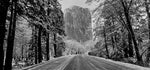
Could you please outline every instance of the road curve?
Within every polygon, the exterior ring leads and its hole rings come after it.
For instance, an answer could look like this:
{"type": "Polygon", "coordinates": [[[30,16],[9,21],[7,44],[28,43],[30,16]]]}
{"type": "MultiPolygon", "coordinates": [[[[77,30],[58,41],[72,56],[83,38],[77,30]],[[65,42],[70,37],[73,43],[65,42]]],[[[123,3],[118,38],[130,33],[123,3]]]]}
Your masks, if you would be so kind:
{"type": "Polygon", "coordinates": [[[62,57],[52,61],[50,61],[44,64],[40,65],[38,65],[29,69],[24,69],[27,70],[138,70],[133,68],[130,67],[130,68],[126,66],[115,63],[105,60],[97,58],[97,57],[85,55],[77,55],[75,56],[70,56],[62,57]]]}

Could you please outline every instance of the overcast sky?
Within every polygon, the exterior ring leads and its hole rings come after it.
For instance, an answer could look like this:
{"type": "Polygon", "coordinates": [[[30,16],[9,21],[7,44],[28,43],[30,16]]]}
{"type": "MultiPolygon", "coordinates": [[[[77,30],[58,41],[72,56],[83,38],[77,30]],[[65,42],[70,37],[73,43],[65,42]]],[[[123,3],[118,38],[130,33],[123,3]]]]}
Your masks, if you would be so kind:
{"type": "Polygon", "coordinates": [[[59,1],[62,6],[62,8],[63,12],[66,8],[72,7],[74,5],[80,6],[85,8],[89,8],[91,10],[95,8],[96,6],[96,4],[93,4],[89,6],[90,5],[85,4],[85,1],[87,0],[59,0],[59,1]]]}

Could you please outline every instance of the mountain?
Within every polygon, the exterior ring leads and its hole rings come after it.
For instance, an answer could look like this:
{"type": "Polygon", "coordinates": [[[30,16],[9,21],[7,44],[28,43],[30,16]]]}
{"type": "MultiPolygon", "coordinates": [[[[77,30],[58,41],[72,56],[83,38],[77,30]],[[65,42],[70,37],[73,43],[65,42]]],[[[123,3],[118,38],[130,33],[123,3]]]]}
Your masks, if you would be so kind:
{"type": "Polygon", "coordinates": [[[84,42],[88,40],[92,39],[92,32],[91,25],[92,27],[91,20],[91,16],[90,12],[88,8],[83,8],[78,6],[74,6],[72,7],[67,9],[66,8],[64,17],[65,23],[65,31],[68,37],[75,40],[79,42],[84,42]]]}

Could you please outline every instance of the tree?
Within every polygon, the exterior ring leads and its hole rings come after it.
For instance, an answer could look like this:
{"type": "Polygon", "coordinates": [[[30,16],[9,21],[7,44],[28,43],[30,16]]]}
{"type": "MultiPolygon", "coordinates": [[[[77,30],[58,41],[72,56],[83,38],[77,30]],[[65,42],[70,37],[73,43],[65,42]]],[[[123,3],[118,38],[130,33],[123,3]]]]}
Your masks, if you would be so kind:
{"type": "MultiPolygon", "coordinates": [[[[135,53],[136,51],[136,56],[138,61],[142,61],[142,58],[141,58],[137,42],[136,41],[135,35],[133,29],[132,25],[131,22],[132,24],[131,19],[131,15],[134,15],[132,14],[134,13],[131,14],[131,11],[133,11],[133,4],[137,1],[131,0],[126,1],[124,0],[105,0],[103,4],[98,6],[99,7],[95,9],[94,12],[96,12],[100,10],[100,7],[104,6],[104,10],[105,9],[110,11],[105,11],[107,15],[106,15],[107,17],[106,16],[106,20],[108,16],[109,19],[109,16],[114,16],[115,18],[115,20],[119,21],[124,28],[126,28],[126,29],[130,35],[132,39],[134,45],[135,53]]],[[[90,2],[93,0],[88,0],[90,2]]],[[[130,47],[132,47],[131,45],[130,47]]]]}
{"type": "Polygon", "coordinates": [[[107,39],[105,29],[106,31],[105,26],[103,26],[104,33],[103,31],[104,35],[104,38],[106,51],[107,55],[106,53],[108,59],[109,57],[110,59],[109,55],[109,52],[107,44],[107,40],[106,42],[107,39]]]}
{"type": "MultiPolygon", "coordinates": [[[[149,34],[149,44],[150,42],[150,18],[149,5],[149,1],[147,0],[145,0],[145,5],[147,16],[148,20],[148,24],[149,34]]],[[[149,62],[150,60],[149,56],[150,58],[150,46],[149,46],[147,54],[147,58],[146,61],[149,62]]]]}
{"type": "Polygon", "coordinates": [[[38,62],[41,63],[42,61],[42,51],[41,42],[41,38],[42,28],[43,27],[39,26],[38,35],[38,62]]]}
{"type": "MultiPolygon", "coordinates": [[[[1,14],[6,14],[4,17],[4,15],[0,16],[2,20],[6,21],[6,16],[9,23],[10,20],[8,39],[7,40],[7,47],[5,65],[5,70],[10,70],[11,68],[12,63],[12,59],[16,59],[16,57],[22,58],[22,61],[24,57],[28,59],[24,61],[30,64],[34,64],[33,62],[35,59],[35,64],[39,63],[37,62],[42,62],[42,59],[45,52],[43,52],[45,49],[46,53],[46,57],[48,61],[49,59],[49,34],[56,34],[56,36],[55,38],[59,43],[56,43],[58,48],[60,43],[57,39],[59,35],[65,35],[64,30],[63,11],[62,13],[60,5],[57,0],[43,0],[45,1],[37,0],[33,0],[35,1],[29,0],[19,0],[19,3],[18,0],[13,0],[10,2],[11,4],[10,10],[7,10],[8,6],[9,8],[9,0],[3,1],[4,0],[0,1],[0,9],[5,9],[4,11],[0,11],[3,13],[1,14]],[[29,23],[29,26],[27,26],[32,28],[32,38],[29,43],[28,41],[27,43],[27,39],[19,41],[18,39],[21,37],[22,37],[21,39],[27,38],[24,35],[23,31],[18,31],[23,29],[22,28],[18,28],[19,26],[20,21],[17,20],[21,18],[20,17],[26,20],[26,23],[29,23]],[[9,14],[7,15],[7,11],[9,11],[11,12],[11,16],[9,18],[9,14]],[[46,37],[44,43],[43,38],[44,36],[46,37]],[[22,52],[21,54],[17,53],[18,51],[22,52]],[[18,25],[17,25],[16,24],[16,20],[17,22],[18,25]],[[15,34],[19,34],[17,35],[15,37],[15,34]],[[20,45],[22,47],[17,47],[20,45]],[[24,55],[25,53],[26,52],[27,52],[26,55],[24,55]],[[45,31],[45,35],[41,35],[44,34],[45,31]],[[16,25],[17,27],[17,29],[16,30],[16,25]],[[15,48],[14,46],[15,44],[15,48]],[[5,5],[2,5],[3,4],[5,5]]],[[[3,31],[5,33],[5,24],[2,24],[2,28],[4,28],[0,30],[3,31]]],[[[2,51],[2,59],[4,59],[3,54],[4,56],[4,52],[2,51]]],[[[5,38],[5,34],[2,34],[4,37],[1,36],[1,38],[5,38]]],[[[3,67],[3,60],[2,62],[2,69],[3,67]]],[[[0,48],[2,48],[1,50],[3,50],[3,46],[0,48]]],[[[59,49],[55,49],[56,52],[59,49]]],[[[3,40],[0,41],[3,42],[3,40]]],[[[0,45],[2,45],[1,42],[0,45]]],[[[25,30],[24,28],[23,30],[25,30]]]]}
{"type": "MultiPolygon", "coordinates": [[[[34,52],[35,64],[39,63],[38,62],[38,35],[37,37],[38,33],[38,30],[36,26],[33,26],[32,29],[32,35],[33,33],[32,38],[32,48],[34,48],[34,52]]],[[[31,54],[32,56],[32,53],[31,54]]]]}
{"type": "Polygon", "coordinates": [[[54,55],[55,53],[54,57],[57,57],[57,49],[56,38],[56,34],[54,32],[53,36],[54,44],[53,43],[54,47],[54,55]]]}
{"type": "Polygon", "coordinates": [[[1,33],[0,34],[0,56],[1,54],[0,61],[1,59],[0,64],[0,70],[3,70],[4,54],[3,46],[4,44],[5,34],[6,30],[5,26],[6,22],[6,18],[9,5],[9,0],[1,0],[0,3],[0,11],[1,9],[0,14],[1,12],[0,18],[1,22],[0,20],[0,32],[3,32],[1,33]]]}
{"type": "Polygon", "coordinates": [[[133,41],[136,54],[137,59],[138,61],[142,61],[142,58],[140,56],[138,47],[135,37],[132,26],[131,27],[131,22],[129,12],[130,7],[132,3],[132,0],[129,2],[129,5],[127,5],[127,1],[121,0],[120,1],[123,7],[124,11],[124,13],[126,20],[128,28],[127,29],[129,32],[131,36],[132,40],[133,41]]]}
{"type": "Polygon", "coordinates": [[[57,48],[59,48],[58,44],[59,40],[57,40],[58,36],[59,35],[64,36],[65,35],[64,28],[64,19],[63,21],[64,17],[63,19],[63,13],[60,8],[56,8],[52,10],[49,14],[51,15],[52,19],[52,23],[49,25],[54,27],[53,28],[49,28],[53,30],[51,31],[53,35],[53,42],[54,50],[54,54],[55,56],[53,57],[58,57],[57,52],[57,48]]]}
{"type": "Polygon", "coordinates": [[[49,33],[46,33],[46,60],[48,61],[50,56],[49,55],[49,33]]]}
{"type": "Polygon", "coordinates": [[[11,11],[12,9],[11,14],[11,19],[9,29],[8,39],[7,44],[7,48],[6,55],[5,66],[4,70],[11,70],[12,68],[12,61],[13,51],[14,43],[15,33],[16,25],[16,21],[17,17],[16,19],[17,13],[16,9],[17,11],[17,0],[13,0],[12,3],[11,11]]]}
{"type": "MultiPolygon", "coordinates": [[[[56,38],[53,39],[57,39],[57,34],[64,35],[64,31],[63,29],[64,25],[63,18],[63,12],[61,10],[60,5],[57,0],[43,0],[45,1],[37,0],[33,1],[27,0],[22,0],[21,2],[23,3],[19,5],[21,5],[20,8],[22,11],[23,9],[23,14],[21,15],[26,16],[27,16],[28,19],[27,20],[32,23],[30,24],[34,27],[35,26],[37,30],[38,28],[39,33],[41,31],[42,31],[41,33],[45,32],[45,34],[56,34],[56,38]],[[41,30],[39,31],[39,29],[43,29],[41,30]]],[[[49,50],[45,48],[44,47],[37,47],[39,48],[42,50],[40,51],[41,50],[36,50],[36,45],[34,49],[35,49],[34,53],[36,57],[36,51],[37,53],[38,51],[37,55],[38,55],[41,57],[37,57],[41,59],[42,58],[41,55],[43,55],[43,53],[39,53],[42,52],[43,49],[46,49],[47,51],[47,57],[49,53],[48,50],[49,52],[49,50]]],[[[39,44],[38,46],[41,46],[40,45],[41,42],[42,45],[41,40],[43,39],[39,40],[38,40],[39,42],[39,43],[38,43],[36,42],[38,44],[39,44]]],[[[49,47],[48,42],[47,44],[47,48],[49,47]]],[[[41,35],[38,35],[38,38],[39,39],[40,39],[39,36],[41,35]]],[[[56,50],[57,49],[53,50],[56,51],[56,50]]],[[[33,42],[32,44],[34,44],[33,42]]],[[[55,42],[54,44],[56,44],[55,42]]],[[[31,48],[33,48],[32,46],[31,48]]]]}

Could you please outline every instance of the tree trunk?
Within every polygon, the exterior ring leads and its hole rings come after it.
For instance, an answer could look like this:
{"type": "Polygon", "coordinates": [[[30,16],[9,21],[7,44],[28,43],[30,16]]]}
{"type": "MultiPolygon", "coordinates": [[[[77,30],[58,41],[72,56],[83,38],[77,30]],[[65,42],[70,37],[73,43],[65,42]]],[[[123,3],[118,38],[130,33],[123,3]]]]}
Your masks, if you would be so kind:
{"type": "Polygon", "coordinates": [[[22,61],[24,57],[23,53],[24,55],[24,45],[22,45],[21,49],[22,61]]]}
{"type": "MultiPolygon", "coordinates": [[[[116,43],[114,37],[117,35],[113,36],[111,36],[112,46],[115,53],[115,49],[116,43]]],[[[112,23],[111,27],[113,25],[114,27],[114,19],[113,21],[114,17],[112,17],[112,23]]],[[[110,31],[112,31],[111,29],[110,31]]]]}
{"type": "Polygon", "coordinates": [[[128,34],[128,51],[129,57],[133,57],[133,52],[134,54],[132,43],[132,39],[129,33],[128,34]]]}
{"type": "Polygon", "coordinates": [[[0,70],[3,70],[4,56],[4,51],[3,46],[5,37],[6,27],[5,29],[6,19],[7,13],[9,5],[9,0],[0,0],[0,33],[1,31],[0,36],[0,56],[1,54],[0,61],[0,70]]]}
{"type": "Polygon", "coordinates": [[[38,35],[38,61],[39,63],[42,62],[42,52],[41,43],[41,39],[42,27],[40,25],[38,35]]]}
{"type": "MultiPolygon", "coordinates": [[[[149,9],[149,5],[147,0],[145,0],[145,6],[148,18],[148,23],[149,35],[149,44],[150,42],[150,14],[149,9]]],[[[149,45],[146,57],[146,62],[149,62],[150,60],[150,47],[149,45]]]]}
{"type": "Polygon", "coordinates": [[[106,53],[107,58],[109,58],[109,53],[107,44],[106,37],[105,26],[103,26],[104,32],[104,38],[106,51],[107,55],[106,53]]]}
{"type": "Polygon", "coordinates": [[[56,34],[54,32],[54,45],[53,43],[54,47],[54,57],[57,57],[57,51],[56,53],[57,49],[56,38],[56,34]]]}
{"type": "Polygon", "coordinates": [[[121,0],[122,5],[124,9],[124,13],[126,20],[128,28],[127,29],[131,36],[134,46],[137,59],[137,61],[142,61],[142,58],[140,56],[138,47],[135,37],[132,26],[131,25],[130,17],[128,8],[126,7],[124,2],[125,1],[121,0]]]}
{"type": "Polygon", "coordinates": [[[38,31],[36,26],[32,26],[32,46],[34,49],[34,59],[35,57],[34,63],[37,64],[38,62],[37,58],[38,60],[38,56],[36,55],[38,55],[37,51],[38,53],[37,49],[38,51],[37,46],[38,42],[37,44],[38,39],[37,36],[37,31],[38,31]]]}
{"type": "Polygon", "coordinates": [[[124,53],[124,57],[127,58],[128,58],[128,48],[126,44],[126,42],[123,37],[122,42],[123,44],[121,45],[125,48],[123,49],[124,53]]]}
{"type": "Polygon", "coordinates": [[[34,45],[34,49],[35,51],[34,50],[35,54],[35,64],[39,63],[38,62],[38,30],[36,26],[35,28],[35,36],[33,37],[35,37],[34,41],[35,39],[34,43],[35,47],[34,45]]]}
{"type": "Polygon", "coordinates": [[[47,33],[46,37],[47,35],[46,42],[46,59],[48,62],[49,58],[49,33],[47,33]]]}
{"type": "Polygon", "coordinates": [[[113,35],[111,38],[113,50],[115,49],[115,43],[113,35]]]}
{"type": "Polygon", "coordinates": [[[10,24],[8,37],[7,46],[6,58],[5,63],[5,68],[3,69],[7,70],[11,70],[12,68],[12,60],[13,56],[12,58],[13,54],[14,41],[15,35],[16,23],[16,19],[17,11],[16,13],[17,4],[17,0],[13,0],[12,2],[14,3],[11,5],[14,6],[14,10],[12,6],[12,8],[13,12],[10,13],[14,15],[10,16],[12,17],[10,24]]]}

